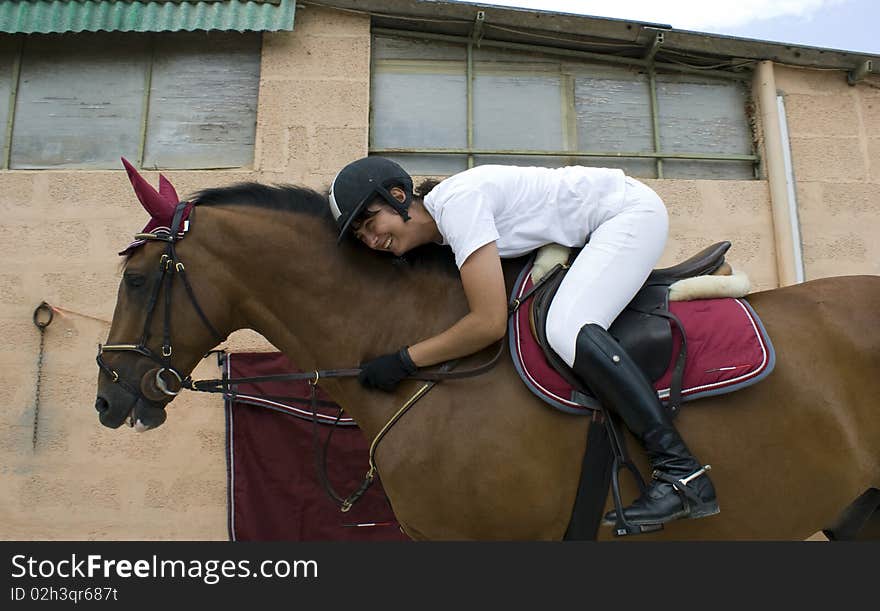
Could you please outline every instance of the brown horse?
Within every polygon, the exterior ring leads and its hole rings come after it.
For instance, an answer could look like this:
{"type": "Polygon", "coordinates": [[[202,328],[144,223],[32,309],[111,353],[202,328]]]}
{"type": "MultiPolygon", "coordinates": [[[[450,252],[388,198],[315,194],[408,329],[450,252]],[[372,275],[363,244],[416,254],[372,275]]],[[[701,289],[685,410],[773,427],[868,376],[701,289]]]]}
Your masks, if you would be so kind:
{"type": "MultiPolygon", "coordinates": [[[[662,531],[640,537],[682,540],[803,539],[827,525],[859,493],[880,483],[880,276],[827,278],[748,296],[775,345],[778,361],[774,372],[759,384],[731,394],[685,404],[676,422],[695,454],[711,464],[722,510],[716,517],[671,523],[662,531]]],[[[303,189],[241,185],[198,193],[191,218],[191,229],[175,248],[206,320],[201,320],[181,281],[171,285],[171,365],[185,376],[218,341],[206,321],[223,337],[241,328],[255,329],[304,369],[348,367],[439,332],[465,314],[467,306],[456,268],[443,253],[426,253],[403,263],[349,242],[337,247],[324,196],[303,189]]],[[[588,419],[557,412],[533,396],[520,381],[509,357],[484,376],[440,382],[390,430],[380,444],[375,458],[382,484],[405,532],[415,539],[559,540],[564,535],[573,506],[587,434],[588,419]]],[[[139,352],[110,352],[99,375],[97,407],[102,424],[118,428],[128,417],[144,429],[163,423],[166,397],[155,392],[156,363],[139,352]]],[[[158,293],[146,346],[159,355],[165,326],[165,288],[155,287],[158,263],[168,244],[151,241],[133,251],[126,262],[108,342],[131,344],[143,335],[149,298],[158,293]]],[[[421,383],[405,382],[393,395],[364,389],[353,378],[321,380],[320,384],[354,419],[371,440],[421,383]]],[[[461,368],[479,364],[487,359],[491,349],[462,362],[461,368]]],[[[635,489],[624,485],[624,501],[635,497],[635,489]]],[[[599,538],[612,538],[611,528],[602,527],[599,538]]],[[[508,281],[516,270],[506,263],[508,281]]],[[[641,453],[630,439],[631,454],[641,453]]],[[[645,460],[636,458],[645,473],[645,460]]]]}

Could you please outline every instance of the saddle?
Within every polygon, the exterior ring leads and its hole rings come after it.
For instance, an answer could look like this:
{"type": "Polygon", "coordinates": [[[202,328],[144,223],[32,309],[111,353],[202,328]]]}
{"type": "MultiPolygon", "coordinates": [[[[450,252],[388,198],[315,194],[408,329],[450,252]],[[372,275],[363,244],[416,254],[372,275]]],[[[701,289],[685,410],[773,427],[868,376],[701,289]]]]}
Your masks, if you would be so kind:
{"type": "MultiPolygon", "coordinates": [[[[731,242],[716,243],[676,266],[655,270],[608,330],[631,356],[650,381],[674,417],[683,401],[727,393],[752,385],[766,377],[774,369],[775,355],[770,339],[753,309],[741,297],[748,292],[748,282],[734,282],[736,275],[706,277],[726,265],[724,259],[731,242]],[[693,341],[689,351],[688,338],[693,341]]],[[[616,536],[647,532],[644,527],[628,523],[623,517],[619,472],[628,471],[643,492],[647,484],[629,457],[614,414],[606,410],[548,344],[545,331],[548,309],[576,252],[552,258],[547,249],[534,257],[523,269],[512,290],[509,344],[515,367],[528,389],[550,406],[569,414],[590,416],[586,451],[582,459],[581,477],[565,540],[595,539],[610,489],[618,517],[613,529],[616,536]]]]}
{"type": "MultiPolygon", "coordinates": [[[[607,330],[629,354],[652,383],[658,380],[667,370],[674,351],[672,324],[678,326],[680,342],[670,388],[669,407],[674,413],[680,405],[682,380],[686,356],[686,338],[680,321],[669,309],[669,287],[680,280],[714,273],[724,264],[726,253],[732,244],[728,240],[714,244],[675,266],[654,270],[632,300],[607,330]]],[[[572,370],[549,345],[546,335],[546,321],[550,305],[573,259],[578,255],[574,251],[566,264],[554,267],[535,286],[529,313],[529,321],[532,333],[548,361],[573,388],[581,389],[578,402],[595,409],[599,409],[598,402],[585,391],[572,370]]]]}

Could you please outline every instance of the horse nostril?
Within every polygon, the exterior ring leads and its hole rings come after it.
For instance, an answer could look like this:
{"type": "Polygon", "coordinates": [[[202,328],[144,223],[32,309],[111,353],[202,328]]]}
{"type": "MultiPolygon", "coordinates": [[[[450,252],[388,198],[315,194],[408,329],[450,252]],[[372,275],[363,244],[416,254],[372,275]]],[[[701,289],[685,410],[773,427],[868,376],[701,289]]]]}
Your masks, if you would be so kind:
{"type": "Polygon", "coordinates": [[[110,406],[108,401],[105,398],[98,396],[95,403],[95,408],[98,412],[102,413],[108,410],[110,406]]]}

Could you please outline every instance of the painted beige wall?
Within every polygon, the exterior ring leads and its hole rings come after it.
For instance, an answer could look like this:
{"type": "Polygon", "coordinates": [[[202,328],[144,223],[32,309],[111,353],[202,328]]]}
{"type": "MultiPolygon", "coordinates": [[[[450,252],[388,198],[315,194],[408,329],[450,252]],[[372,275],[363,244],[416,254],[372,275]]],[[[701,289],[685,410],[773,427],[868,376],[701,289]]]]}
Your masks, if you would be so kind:
{"type": "Polygon", "coordinates": [[[792,158],[801,227],[805,275],[806,279],[848,274],[880,274],[880,181],[880,77],[873,76],[852,86],[848,85],[845,71],[818,71],[776,65],[775,69],[777,90],[783,95],[789,127],[792,158]]]}
{"type": "MultiPolygon", "coordinates": [[[[94,360],[97,344],[107,339],[107,321],[112,315],[120,273],[118,253],[147,220],[120,166],[120,171],[0,171],[0,257],[12,264],[0,273],[0,483],[0,540],[122,540],[126,539],[223,540],[227,538],[226,507],[225,427],[222,402],[214,396],[182,396],[169,407],[168,424],[141,436],[127,428],[112,430],[100,426],[94,407],[97,371],[94,360]],[[58,316],[46,330],[37,445],[32,446],[39,333],[31,321],[33,310],[42,300],[77,313],[58,316]]],[[[365,154],[367,145],[369,76],[369,21],[363,18],[309,8],[298,10],[295,32],[264,35],[263,55],[254,168],[237,171],[165,172],[181,194],[243,180],[298,183],[317,188],[326,188],[337,168],[365,154]]],[[[253,332],[238,332],[224,344],[230,351],[274,349],[253,332]]],[[[210,358],[197,367],[194,377],[218,377],[216,362],[210,358]]],[[[159,174],[143,172],[154,186],[159,174]]]]}
{"type": "MultiPolygon", "coordinates": [[[[94,361],[96,345],[105,339],[120,273],[117,253],[147,221],[122,171],[0,171],[0,256],[8,265],[0,274],[0,468],[0,540],[121,539],[222,540],[226,538],[226,483],[224,419],[221,400],[184,394],[170,406],[167,425],[143,435],[101,427],[93,408],[97,370],[94,361]],[[43,300],[71,312],[57,318],[46,330],[37,445],[32,446],[39,333],[30,320],[34,308],[43,300]]],[[[298,10],[295,32],[265,34],[254,168],[237,171],[166,172],[181,194],[202,188],[253,179],[266,182],[291,182],[324,189],[338,168],[367,152],[369,95],[369,21],[360,16],[309,7],[298,10]]],[[[823,74],[788,70],[780,80],[793,97],[790,121],[796,137],[795,158],[804,183],[799,186],[810,243],[811,276],[849,269],[877,273],[876,246],[868,238],[877,208],[869,189],[880,180],[880,106],[876,93],[839,87],[828,93],[823,74]],[[853,156],[853,163],[811,164],[813,152],[831,144],[853,156]],[[835,109],[847,102],[863,127],[840,134],[835,109]],[[830,125],[812,129],[811,103],[828,112],[830,125]],[[842,197],[840,185],[847,189],[860,197],[842,197]]],[[[749,273],[756,291],[777,286],[768,191],[766,181],[655,181],[647,181],[668,202],[671,218],[671,239],[660,265],[669,265],[720,239],[734,241],[728,260],[749,273]]],[[[231,351],[274,349],[254,332],[239,332],[223,345],[231,351]]],[[[199,365],[195,377],[217,377],[216,365],[212,358],[199,365]]],[[[144,173],[156,185],[157,173],[144,173]]]]}

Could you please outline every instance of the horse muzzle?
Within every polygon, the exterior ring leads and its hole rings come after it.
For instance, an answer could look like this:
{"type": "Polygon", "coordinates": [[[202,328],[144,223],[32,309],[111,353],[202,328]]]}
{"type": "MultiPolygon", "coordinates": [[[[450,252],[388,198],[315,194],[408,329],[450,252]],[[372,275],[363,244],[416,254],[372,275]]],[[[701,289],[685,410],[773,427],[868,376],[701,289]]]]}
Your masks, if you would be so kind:
{"type": "Polygon", "coordinates": [[[136,397],[127,396],[116,402],[109,400],[104,394],[99,394],[96,400],[95,407],[99,414],[99,421],[106,427],[115,429],[127,423],[139,433],[151,429],[156,428],[165,422],[167,416],[163,405],[149,401],[142,397],[136,397]]]}
{"type": "Polygon", "coordinates": [[[115,384],[99,384],[99,390],[95,404],[101,424],[109,428],[118,428],[126,423],[140,432],[160,426],[166,419],[165,406],[181,388],[178,376],[170,374],[160,368],[153,368],[142,375],[139,387],[140,393],[132,393],[132,389],[115,384]]]}
{"type": "Polygon", "coordinates": [[[118,370],[104,360],[103,355],[105,351],[132,352],[157,360],[149,350],[138,345],[112,345],[99,347],[97,361],[102,374],[99,378],[99,390],[95,406],[102,424],[110,428],[118,428],[126,421],[139,432],[158,427],[166,420],[165,405],[175,397],[183,387],[183,377],[174,369],[166,365],[150,368],[140,375],[139,382],[135,384],[128,381],[129,377],[124,371],[121,375],[118,370]]]}

